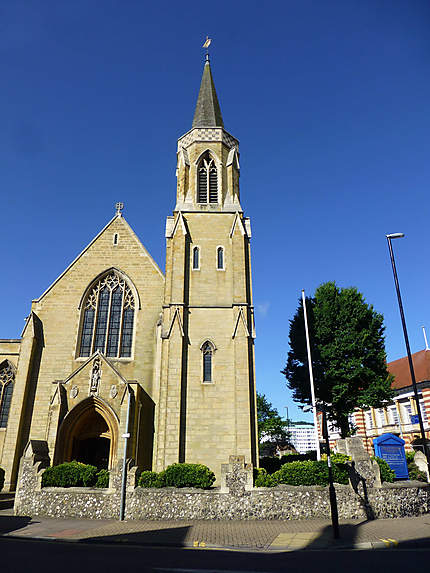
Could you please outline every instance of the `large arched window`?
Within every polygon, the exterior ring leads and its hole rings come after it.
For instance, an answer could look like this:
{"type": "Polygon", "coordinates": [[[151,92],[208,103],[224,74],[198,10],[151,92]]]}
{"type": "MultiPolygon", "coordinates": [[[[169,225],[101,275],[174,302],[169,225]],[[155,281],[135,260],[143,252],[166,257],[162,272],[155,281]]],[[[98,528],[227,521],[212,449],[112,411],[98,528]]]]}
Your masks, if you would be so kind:
{"type": "Polygon", "coordinates": [[[216,165],[213,159],[207,151],[201,159],[197,170],[198,174],[197,187],[197,199],[198,203],[218,203],[218,177],[216,165]]]}
{"type": "Polygon", "coordinates": [[[0,364],[0,428],[5,428],[7,425],[11,402],[15,377],[15,368],[7,359],[0,364]]]}
{"type": "Polygon", "coordinates": [[[112,271],[96,283],[86,297],[83,305],[84,311],[79,356],[86,357],[98,350],[107,356],[114,357],[131,357],[135,303],[132,292],[125,280],[116,271],[112,271]]]}

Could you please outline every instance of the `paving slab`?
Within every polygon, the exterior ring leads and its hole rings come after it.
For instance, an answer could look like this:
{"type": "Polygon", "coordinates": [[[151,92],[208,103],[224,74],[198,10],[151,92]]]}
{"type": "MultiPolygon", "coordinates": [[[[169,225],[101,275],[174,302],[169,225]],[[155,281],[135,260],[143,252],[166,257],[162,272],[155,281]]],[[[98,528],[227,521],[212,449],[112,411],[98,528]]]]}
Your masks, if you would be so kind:
{"type": "Polygon", "coordinates": [[[225,548],[240,550],[267,551],[286,551],[334,549],[379,549],[403,547],[430,547],[430,514],[415,518],[367,520],[340,520],[340,539],[334,539],[330,520],[318,519],[303,520],[219,521],[212,520],[166,521],[134,521],[71,519],[57,519],[42,517],[18,517],[0,512],[0,535],[28,538],[59,540],[90,543],[121,543],[139,545],[189,547],[198,549],[225,548]]]}

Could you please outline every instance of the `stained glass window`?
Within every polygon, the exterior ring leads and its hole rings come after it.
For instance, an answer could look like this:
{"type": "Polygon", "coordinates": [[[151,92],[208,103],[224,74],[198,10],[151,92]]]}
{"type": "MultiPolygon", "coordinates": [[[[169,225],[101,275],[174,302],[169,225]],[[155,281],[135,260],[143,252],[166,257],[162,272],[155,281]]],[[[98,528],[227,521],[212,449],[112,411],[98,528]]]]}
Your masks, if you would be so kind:
{"type": "Polygon", "coordinates": [[[79,355],[83,357],[89,356],[97,350],[110,357],[131,357],[135,305],[133,295],[130,288],[123,278],[117,272],[112,271],[97,282],[86,298],[84,305],[84,312],[79,355]]]}
{"type": "Polygon", "coordinates": [[[207,151],[202,158],[198,167],[197,198],[198,203],[218,203],[218,178],[217,169],[214,160],[207,151]]]}
{"type": "Polygon", "coordinates": [[[11,402],[15,377],[15,367],[7,360],[0,364],[0,428],[5,428],[7,425],[11,402]]]}

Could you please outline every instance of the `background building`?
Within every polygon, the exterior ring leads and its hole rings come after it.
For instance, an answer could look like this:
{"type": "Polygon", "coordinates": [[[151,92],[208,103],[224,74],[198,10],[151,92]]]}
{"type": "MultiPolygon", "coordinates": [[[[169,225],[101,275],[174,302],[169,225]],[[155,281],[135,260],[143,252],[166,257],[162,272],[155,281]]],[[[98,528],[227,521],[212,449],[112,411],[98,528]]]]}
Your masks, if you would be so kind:
{"type": "MultiPolygon", "coordinates": [[[[381,408],[370,408],[365,410],[357,409],[350,417],[351,422],[356,428],[356,435],[362,437],[368,452],[373,454],[373,438],[386,433],[392,433],[404,439],[406,450],[412,450],[414,445],[421,437],[418,421],[417,411],[411,379],[408,360],[407,356],[388,363],[388,370],[395,377],[392,386],[395,391],[395,396],[392,402],[381,408]]],[[[420,406],[427,438],[430,438],[430,350],[426,349],[413,354],[412,357],[420,402],[420,406]]],[[[329,425],[330,441],[333,446],[340,435],[334,425],[329,425]]],[[[318,429],[321,436],[321,422],[318,429]]]]}
{"type": "Polygon", "coordinates": [[[317,448],[314,425],[309,422],[290,422],[289,427],[289,431],[291,435],[290,440],[291,443],[299,453],[305,453],[309,451],[316,450],[317,448]]]}

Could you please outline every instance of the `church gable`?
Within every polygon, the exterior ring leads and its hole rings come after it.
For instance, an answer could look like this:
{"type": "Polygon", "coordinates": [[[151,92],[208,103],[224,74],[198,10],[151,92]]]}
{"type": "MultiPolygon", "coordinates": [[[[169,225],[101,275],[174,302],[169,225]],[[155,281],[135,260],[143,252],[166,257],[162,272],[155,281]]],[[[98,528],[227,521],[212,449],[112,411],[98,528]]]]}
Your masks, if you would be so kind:
{"type": "Polygon", "coordinates": [[[67,290],[70,291],[70,279],[75,280],[75,277],[86,277],[88,282],[98,275],[102,273],[110,267],[115,267],[130,275],[134,273],[141,273],[143,269],[146,274],[158,282],[163,281],[164,277],[160,269],[126,221],[121,215],[116,215],[48,288],[39,298],[34,300],[35,304],[42,304],[54,294],[58,293],[63,285],[67,282],[67,290]]]}
{"type": "Polygon", "coordinates": [[[66,373],[65,369],[71,358],[86,358],[98,350],[114,358],[133,359],[138,345],[148,347],[152,353],[153,334],[161,307],[164,285],[164,277],[156,264],[123,217],[119,214],[115,216],[39,299],[33,301],[32,310],[36,312],[42,321],[46,346],[56,363],[55,378],[63,378],[66,373]],[[112,332],[116,331],[115,336],[108,335],[107,329],[112,332]]]}

